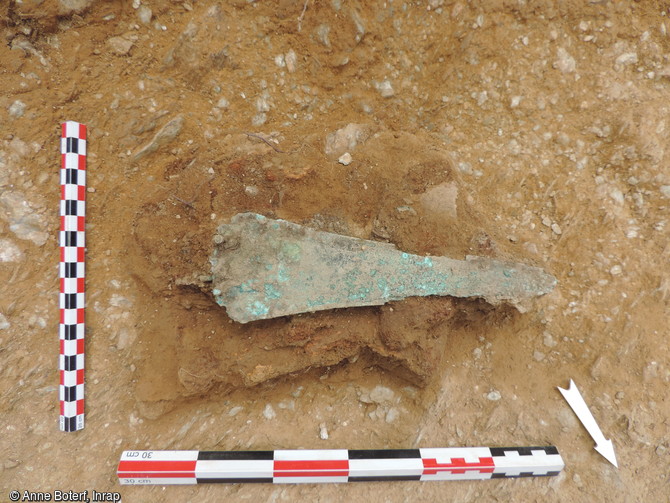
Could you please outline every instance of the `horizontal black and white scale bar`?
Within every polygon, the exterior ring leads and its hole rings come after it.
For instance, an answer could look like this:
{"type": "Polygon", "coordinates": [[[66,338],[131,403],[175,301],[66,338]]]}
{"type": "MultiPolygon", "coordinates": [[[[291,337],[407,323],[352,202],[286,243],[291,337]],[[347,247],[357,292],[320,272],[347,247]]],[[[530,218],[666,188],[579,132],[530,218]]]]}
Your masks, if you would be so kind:
{"type": "Polygon", "coordinates": [[[263,451],[123,451],[117,472],[121,484],[142,484],[151,485],[214,483],[339,483],[346,482],[412,480],[421,481],[474,480],[557,475],[564,467],[564,463],[555,446],[534,447],[481,447],[380,450],[285,450],[263,451]]]}

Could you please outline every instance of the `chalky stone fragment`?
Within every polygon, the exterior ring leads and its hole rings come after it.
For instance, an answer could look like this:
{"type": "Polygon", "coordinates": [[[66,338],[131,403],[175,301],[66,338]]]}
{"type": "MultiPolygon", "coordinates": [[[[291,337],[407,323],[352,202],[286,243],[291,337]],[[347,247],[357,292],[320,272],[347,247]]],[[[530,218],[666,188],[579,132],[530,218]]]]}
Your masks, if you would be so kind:
{"type": "Polygon", "coordinates": [[[212,292],[218,304],[226,307],[229,316],[240,323],[289,315],[330,309],[380,305],[409,297],[433,295],[482,298],[494,304],[505,302],[514,304],[551,292],[557,280],[539,268],[517,263],[470,256],[464,261],[443,257],[421,256],[398,251],[393,244],[364,240],[316,230],[283,220],[276,220],[252,213],[240,213],[218,228],[210,261],[212,265],[212,292]]]}

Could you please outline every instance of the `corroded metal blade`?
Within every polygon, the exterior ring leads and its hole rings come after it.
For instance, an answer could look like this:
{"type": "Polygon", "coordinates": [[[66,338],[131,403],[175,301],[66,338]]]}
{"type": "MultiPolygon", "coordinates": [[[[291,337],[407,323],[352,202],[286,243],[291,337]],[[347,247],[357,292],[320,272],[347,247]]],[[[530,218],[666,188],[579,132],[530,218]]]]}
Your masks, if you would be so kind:
{"type": "Polygon", "coordinates": [[[414,255],[400,251],[392,244],[365,240],[319,231],[283,220],[274,220],[251,212],[234,215],[229,224],[221,224],[214,238],[215,246],[211,258],[214,296],[218,304],[226,307],[228,315],[234,320],[242,323],[294,314],[337,308],[378,305],[408,297],[433,295],[483,298],[492,303],[507,302],[515,303],[551,292],[557,280],[539,268],[522,264],[479,257],[467,257],[465,261],[441,257],[414,255]]]}

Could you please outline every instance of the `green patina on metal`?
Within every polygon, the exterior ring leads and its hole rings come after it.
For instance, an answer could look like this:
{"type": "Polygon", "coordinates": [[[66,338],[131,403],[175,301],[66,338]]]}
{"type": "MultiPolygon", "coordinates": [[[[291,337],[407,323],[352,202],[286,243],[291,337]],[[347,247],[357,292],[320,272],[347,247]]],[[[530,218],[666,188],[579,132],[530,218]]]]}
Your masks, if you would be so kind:
{"type": "Polygon", "coordinates": [[[226,307],[231,318],[242,323],[256,320],[327,309],[378,305],[412,296],[445,295],[459,297],[480,297],[494,303],[506,301],[515,303],[550,292],[556,284],[556,279],[539,268],[522,264],[469,256],[465,261],[442,257],[426,257],[399,251],[391,244],[365,240],[315,230],[283,220],[274,220],[250,212],[234,215],[229,224],[221,225],[217,232],[219,236],[210,260],[212,267],[212,292],[218,304],[226,307]]]}

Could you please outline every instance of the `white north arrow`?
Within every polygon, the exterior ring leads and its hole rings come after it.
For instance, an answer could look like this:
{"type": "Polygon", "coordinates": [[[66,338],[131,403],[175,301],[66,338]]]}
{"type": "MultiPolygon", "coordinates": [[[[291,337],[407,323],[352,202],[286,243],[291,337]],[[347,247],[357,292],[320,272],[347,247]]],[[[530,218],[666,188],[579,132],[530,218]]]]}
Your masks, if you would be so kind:
{"type": "Polygon", "coordinates": [[[576,385],[571,378],[568,390],[558,387],[558,389],[566,400],[593,439],[596,443],[595,449],[613,465],[618,468],[617,462],[612,441],[605,438],[596,421],[589,409],[576,385]]]}

